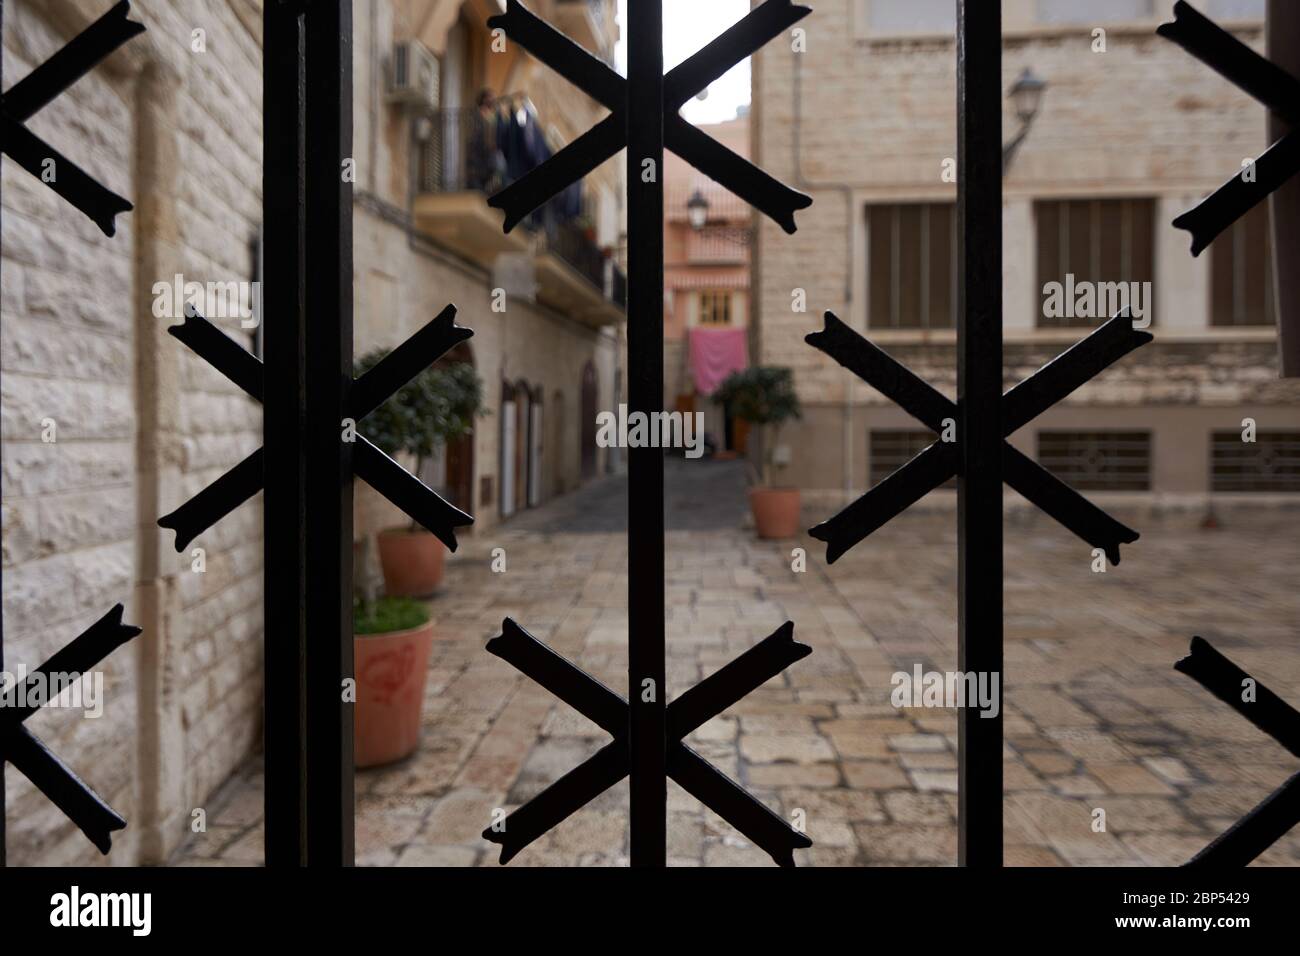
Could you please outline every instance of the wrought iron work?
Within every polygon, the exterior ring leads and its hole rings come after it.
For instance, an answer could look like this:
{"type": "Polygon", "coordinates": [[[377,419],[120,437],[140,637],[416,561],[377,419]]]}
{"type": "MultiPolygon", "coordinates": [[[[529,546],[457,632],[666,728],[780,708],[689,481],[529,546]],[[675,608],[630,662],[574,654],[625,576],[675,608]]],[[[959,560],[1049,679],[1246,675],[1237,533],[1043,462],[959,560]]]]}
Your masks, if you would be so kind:
{"type": "MultiPolygon", "coordinates": [[[[837,361],[942,437],[947,430],[955,440],[936,442],[810,534],[826,543],[829,564],[930,492],[957,476],[959,572],[958,668],[964,673],[1001,673],[1003,660],[1003,565],[1002,486],[1004,482],[1118,564],[1121,545],[1138,539],[1138,533],[1116,521],[1005,441],[1007,437],[1131,351],[1151,340],[1151,335],[1134,328],[1126,312],[1115,317],[1020,384],[1003,394],[1002,285],[1001,3],[996,0],[958,0],[958,184],[959,298],[957,316],[957,402],[950,400],[828,311],[823,331],[807,334],[806,341],[837,361]]],[[[967,867],[1002,865],[1002,717],[989,718],[966,708],[959,714],[959,863],[967,867]]]]}
{"type": "MultiPolygon", "coordinates": [[[[1191,640],[1190,654],[1175,664],[1175,669],[1189,676],[1272,738],[1294,756],[1300,757],[1300,713],[1214,648],[1200,636],[1191,640]]],[[[1300,822],[1300,773],[1296,773],[1262,802],[1190,860],[1186,866],[1246,866],[1300,822]]]]}
{"type": "MultiPolygon", "coordinates": [[[[1300,80],[1248,47],[1183,0],[1174,5],[1175,21],[1159,26],[1157,33],[1174,42],[1292,125],[1300,127],[1300,80]]],[[[1248,177],[1239,172],[1194,208],[1175,219],[1172,225],[1192,233],[1192,254],[1197,257],[1220,234],[1300,171],[1300,128],[1283,136],[1253,163],[1254,177],[1248,177]]]]}
{"type": "Polygon", "coordinates": [[[450,504],[358,433],[354,426],[418,373],[473,334],[455,323],[456,307],[449,306],[358,380],[352,377],[352,185],[342,166],[351,155],[351,0],[320,0],[312,3],[267,3],[264,13],[264,217],[265,225],[264,364],[191,309],[171,333],[264,406],[262,447],[158,523],[176,531],[178,550],[252,496],[264,489],[266,841],[267,865],[350,865],[353,860],[353,714],[340,689],[352,675],[352,481],[359,476],[455,552],[456,528],[472,524],[474,518],[450,504]]]}
{"type": "MultiPolygon", "coordinates": [[[[667,740],[666,774],[770,855],[779,866],[794,866],[793,849],[812,846],[812,842],[682,742],[687,735],[811,652],[811,648],[793,641],[793,622],[786,622],[780,629],[672,701],[666,708],[667,740]]],[[[629,704],[625,699],[548,648],[508,617],[501,634],[486,645],[489,652],[503,659],[612,735],[614,740],[510,815],[499,830],[491,826],[483,831],[483,838],[501,845],[500,862],[504,864],[539,837],[630,773],[629,704]]]]}
{"type": "MultiPolygon", "coordinates": [[[[636,0],[628,8],[628,79],[529,12],[518,0],[508,0],[506,12],[487,21],[608,109],[610,115],[532,171],[489,199],[489,204],[504,211],[507,233],[538,207],[626,147],[628,194],[628,312],[629,412],[660,412],[663,401],[663,154],[666,147],[793,233],[795,211],[811,205],[811,198],[784,185],[682,119],[678,112],[684,102],[812,11],[787,0],[768,0],[666,75],[662,66],[662,0],[636,0]]],[[[792,641],[790,624],[671,704],[666,703],[664,652],[664,492],[662,452],[655,447],[629,449],[629,612],[628,669],[631,703],[626,702],[532,639],[510,620],[488,648],[598,722],[615,737],[615,742],[509,817],[503,834],[486,831],[484,837],[503,843],[502,862],[626,774],[630,777],[630,853],[632,866],[663,866],[666,861],[666,779],[670,776],[765,849],[779,864],[793,865],[792,849],[812,843],[691,752],[680,740],[697,724],[690,715],[715,715],[762,682],[746,683],[757,661],[779,664],[763,681],[810,651],[792,641]]]]}
{"type": "Polygon", "coordinates": [[[115,215],[132,210],[131,203],[105,187],[74,163],[27,129],[23,124],[124,43],[145,30],[143,24],[129,20],[129,1],[123,0],[6,92],[0,100],[0,148],[21,166],[92,220],[107,237],[115,234],[115,215]],[[53,169],[53,177],[45,175],[53,169]]]}
{"type": "MultiPolygon", "coordinates": [[[[351,445],[350,466],[359,477],[436,536],[452,552],[458,547],[455,528],[472,524],[474,518],[452,505],[361,435],[345,436],[343,417],[331,417],[315,424],[329,432],[331,444],[351,445]]],[[[353,423],[360,422],[407,382],[473,333],[455,324],[455,307],[451,305],[358,379],[337,379],[333,386],[353,423]]],[[[280,437],[264,424],[266,443],[176,510],[158,520],[158,525],[175,531],[177,552],[269,484],[273,461],[291,468],[290,476],[310,467],[311,459],[303,454],[297,462],[287,462],[273,448],[280,437]]],[[[350,834],[352,826],[350,802],[346,814],[324,794],[314,790],[311,803],[295,803],[300,813],[286,812],[278,832],[267,832],[267,862],[285,863],[312,859],[302,851],[314,843],[315,853],[332,862],[351,862],[351,840],[335,834],[340,826],[350,834]],[[325,842],[308,838],[306,846],[289,837],[301,831],[291,821],[322,804],[320,827],[332,836],[325,842]],[[276,839],[285,839],[288,846],[277,848],[276,839]]],[[[183,323],[168,331],[258,402],[264,402],[264,364],[192,309],[183,323]]],[[[311,584],[311,597],[298,606],[300,614],[315,609],[334,618],[324,624],[346,629],[350,639],[351,587],[338,587],[348,598],[346,606],[321,600],[319,583],[311,584]]],[[[314,682],[324,700],[340,700],[339,684],[351,674],[350,654],[343,668],[314,682]]],[[[266,570],[268,603],[285,569],[268,564],[266,570]]],[[[347,749],[346,772],[336,769],[351,790],[351,725],[341,743],[347,749]]],[[[335,727],[319,734],[338,745],[344,729],[335,727]]],[[[316,518],[294,514],[295,527],[308,528],[316,518]]],[[[278,695],[268,676],[268,700],[278,695]]],[[[293,794],[296,784],[280,782],[279,786],[293,794]]],[[[266,504],[268,536],[272,518],[270,503],[266,504]]],[[[351,508],[351,482],[346,483],[348,512],[351,508]]],[[[268,346],[268,367],[273,368],[274,351],[268,346]]],[[[287,569],[295,579],[302,565],[287,569]]],[[[276,777],[275,769],[268,765],[268,778],[276,777]]],[[[273,636],[268,618],[268,647],[273,636]]],[[[351,582],[350,553],[346,573],[351,582]]],[[[285,740],[285,752],[296,748],[285,740]]]]}
{"type": "MultiPolygon", "coordinates": [[[[827,544],[827,562],[833,563],[881,526],[962,471],[961,396],[956,404],[828,311],[823,331],[808,334],[804,340],[840,363],[937,433],[945,432],[947,423],[954,424],[955,441],[937,441],[835,516],[810,530],[811,535],[827,544]]],[[[1112,565],[1120,562],[1120,545],[1136,541],[1140,534],[1115,520],[1039,464],[1007,443],[1004,439],[1132,351],[1153,340],[1152,334],[1135,329],[1127,313],[1121,313],[1000,397],[1002,417],[1000,437],[1002,481],[1092,546],[1103,550],[1112,565]]]]}
{"type": "Polygon", "coordinates": [[[24,688],[16,685],[5,694],[6,702],[0,709],[0,759],[14,765],[77,825],[103,854],[110,852],[113,832],[126,826],[127,822],[22,724],[45,702],[43,688],[48,688],[63,675],[85,675],[117,648],[141,632],[141,628],[122,623],[124,607],[120,604],[27,676],[24,688]]]}
{"type": "MultiPolygon", "coordinates": [[[[1258,54],[1185,2],[1181,0],[1174,5],[1175,21],[1161,25],[1157,32],[1206,64],[1292,126],[1300,125],[1300,79],[1258,54]]],[[[1300,172],[1300,130],[1292,129],[1275,142],[1253,164],[1253,177],[1238,173],[1190,211],[1174,220],[1173,225],[1192,233],[1192,256],[1199,256],[1217,237],[1300,172]]],[[[1176,663],[1174,668],[1192,678],[1295,755],[1300,758],[1300,713],[1258,682],[1202,638],[1194,636],[1189,655],[1176,663]],[[1244,688],[1254,687],[1254,697],[1248,700],[1244,688]]],[[[1300,776],[1299,772],[1189,861],[1185,866],[1246,866],[1300,822],[1300,776]]]]}
{"type": "MultiPolygon", "coordinates": [[[[0,97],[0,149],[94,222],[106,236],[114,236],[116,215],[133,209],[131,203],[108,189],[24,126],[30,119],[125,42],[146,30],[142,24],[129,20],[129,1],[121,1],[0,97]]],[[[11,762],[76,824],[104,855],[111,851],[112,832],[124,828],[127,822],[22,724],[40,705],[19,707],[7,705],[0,708],[0,866],[6,863],[5,832],[4,767],[11,762]]],[[[121,603],[33,672],[24,683],[33,691],[51,674],[85,674],[124,642],[141,633],[139,628],[122,623],[123,607],[121,603]]],[[[4,668],[3,621],[0,609],[0,671],[4,668]]],[[[2,28],[4,3],[0,0],[0,64],[3,60],[2,28]]],[[[17,685],[8,692],[18,697],[17,685]]]]}
{"type": "MultiPolygon", "coordinates": [[[[357,423],[432,363],[473,334],[471,330],[455,324],[456,307],[449,306],[375,366],[351,384],[349,417],[357,423]]],[[[457,549],[456,528],[472,524],[473,518],[442,498],[362,435],[356,435],[353,459],[356,474],[431,532],[453,552],[457,549]]],[[[265,465],[264,449],[260,448],[177,508],[157,521],[160,526],[176,532],[175,548],[180,553],[199,535],[263,489],[265,465]]],[[[167,331],[261,404],[263,400],[264,364],[192,308],[183,323],[167,331]]]]}
{"type": "MultiPolygon", "coordinates": [[[[539,166],[492,197],[489,204],[506,212],[505,230],[509,232],[538,207],[629,145],[644,123],[662,130],[663,145],[778,223],[788,234],[796,231],[794,212],[812,205],[812,198],[783,184],[687,122],[677,112],[691,98],[735,65],[810,13],[811,8],[783,0],[768,0],[666,75],[662,75],[661,16],[651,16],[646,28],[654,37],[638,36],[629,22],[628,80],[535,15],[516,0],[508,0],[506,13],[489,19],[489,27],[502,30],[529,52],[612,112],[609,116],[539,166]],[[643,79],[632,69],[632,55],[658,58],[662,92],[646,105],[629,103],[630,90],[643,79]],[[637,106],[636,124],[628,115],[637,106]]],[[[643,160],[655,157],[639,154],[628,187],[648,185],[662,197],[656,162],[656,182],[642,183],[643,160]]]]}

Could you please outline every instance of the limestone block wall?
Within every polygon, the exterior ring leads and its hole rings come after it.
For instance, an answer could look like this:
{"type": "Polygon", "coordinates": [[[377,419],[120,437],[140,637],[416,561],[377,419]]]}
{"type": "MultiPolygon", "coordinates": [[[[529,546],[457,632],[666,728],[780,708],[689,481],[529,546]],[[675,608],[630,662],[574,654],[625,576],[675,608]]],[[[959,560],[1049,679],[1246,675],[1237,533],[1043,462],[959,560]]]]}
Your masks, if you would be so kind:
{"type": "MultiPolygon", "coordinates": [[[[3,168],[3,325],[4,591],[6,664],[34,666],[120,600],[146,633],[107,662],[105,716],[95,721],[52,708],[33,718],[32,727],[130,822],[108,862],[118,864],[161,860],[187,831],[190,815],[256,743],[260,729],[261,510],[250,503],[193,544],[205,550],[206,571],[200,575],[153,523],[260,444],[260,411],[164,332],[173,319],[154,317],[153,285],[179,274],[195,282],[251,279],[250,241],[260,217],[260,9],[250,0],[220,4],[135,0],[131,14],[149,30],[39,113],[30,128],[135,204],[110,240],[42,184],[6,159],[3,168]],[[42,420],[56,422],[56,442],[42,441],[42,420]]],[[[103,2],[14,0],[6,4],[4,86],[10,86],[108,8],[103,2]]],[[[7,774],[10,863],[95,863],[101,859],[80,833],[17,773],[7,774]]],[[[237,319],[219,323],[245,340],[237,319]]]]}

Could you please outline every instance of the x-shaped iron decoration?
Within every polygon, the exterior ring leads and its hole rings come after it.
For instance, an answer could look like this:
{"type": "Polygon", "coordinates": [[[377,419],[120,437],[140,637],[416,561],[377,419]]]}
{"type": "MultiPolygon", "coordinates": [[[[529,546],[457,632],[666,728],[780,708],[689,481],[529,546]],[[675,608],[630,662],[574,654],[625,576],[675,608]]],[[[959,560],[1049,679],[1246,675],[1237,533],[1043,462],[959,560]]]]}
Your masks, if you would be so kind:
{"type": "MultiPolygon", "coordinates": [[[[811,197],[791,189],[684,120],[677,112],[688,100],[750,54],[811,12],[811,8],[793,5],[789,0],[768,0],[664,76],[664,146],[777,222],[788,234],[797,231],[793,213],[812,204],[811,197]]],[[[518,0],[508,0],[506,13],[488,19],[489,28],[505,30],[505,34],[612,112],[609,116],[540,165],[489,199],[489,204],[505,211],[504,231],[509,232],[535,209],[618,153],[627,143],[626,99],[627,83],[613,69],[526,9],[518,0]]]]}
{"type": "MultiPolygon", "coordinates": [[[[42,698],[40,703],[0,707],[0,760],[12,764],[54,803],[90,840],[105,855],[110,852],[113,832],[125,828],[127,822],[22,724],[46,701],[42,698]]],[[[35,700],[42,686],[49,687],[51,678],[57,675],[86,674],[117,648],[141,632],[141,628],[121,623],[124,609],[120,604],[51,657],[25,679],[26,701],[35,700]]],[[[7,694],[18,702],[19,689],[16,684],[7,694]]]]}
{"type": "MultiPolygon", "coordinates": [[[[1300,126],[1300,80],[1257,53],[1182,0],[1174,6],[1175,21],[1159,26],[1157,33],[1176,43],[1295,127],[1300,126]]],[[[1191,210],[1174,220],[1173,226],[1189,231],[1193,236],[1192,254],[1197,256],[1220,234],[1300,171],[1300,127],[1288,132],[1254,162],[1253,182],[1239,173],[1191,210]]]]}
{"type": "MultiPolygon", "coordinates": [[[[456,345],[472,336],[472,330],[455,325],[456,308],[451,305],[351,384],[351,418],[357,423],[415,376],[456,345]]],[[[364,437],[356,434],[352,457],[355,474],[435,535],[452,553],[458,548],[454,528],[472,524],[474,519],[449,503],[364,437]]],[[[263,489],[264,475],[263,448],[258,449],[176,510],[158,520],[158,525],[176,531],[176,551],[181,552],[192,540],[263,489]]],[[[187,305],[185,323],[167,330],[258,402],[263,398],[263,366],[260,361],[187,305]]]]}
{"type": "Polygon", "coordinates": [[[133,208],[131,203],[102,185],[87,173],[27,129],[23,124],[125,42],[146,30],[143,24],[128,20],[129,1],[123,0],[0,97],[0,148],[31,174],[47,183],[55,192],[90,218],[107,237],[115,234],[115,216],[133,208]],[[46,180],[47,161],[53,161],[52,178],[46,180]]]}
{"type": "MultiPolygon", "coordinates": [[[[787,622],[771,635],[667,704],[668,749],[666,774],[681,787],[737,829],[781,866],[794,866],[793,849],[810,847],[812,842],[682,742],[684,737],[811,652],[811,647],[793,641],[793,622],[787,622]]],[[[629,774],[628,701],[547,647],[508,617],[501,635],[489,641],[486,648],[611,734],[613,741],[509,815],[500,830],[490,827],[483,832],[483,838],[501,845],[500,863],[505,864],[525,847],[629,774]]]]}
{"type": "MultiPolygon", "coordinates": [[[[1216,650],[1201,637],[1193,637],[1189,655],[1175,664],[1175,669],[1191,677],[1276,741],[1294,756],[1300,757],[1300,713],[1216,650]],[[1242,700],[1247,679],[1254,685],[1254,701],[1242,700]]],[[[1300,773],[1297,773],[1188,862],[1186,866],[1246,866],[1300,822],[1300,773]]]]}
{"type": "MultiPolygon", "coordinates": [[[[959,406],[827,311],[824,330],[806,335],[805,339],[937,433],[945,432],[946,419],[956,423],[956,441],[937,441],[836,515],[809,531],[812,536],[827,543],[827,562],[832,563],[869,535],[960,472],[961,416],[959,406]]],[[[1149,333],[1135,329],[1126,309],[1002,396],[1003,437],[1009,436],[1131,351],[1153,340],[1149,333]]],[[[1101,548],[1113,565],[1120,562],[1120,545],[1138,540],[1139,534],[1113,518],[1008,443],[1003,442],[1003,481],[1093,547],[1101,548]]]]}

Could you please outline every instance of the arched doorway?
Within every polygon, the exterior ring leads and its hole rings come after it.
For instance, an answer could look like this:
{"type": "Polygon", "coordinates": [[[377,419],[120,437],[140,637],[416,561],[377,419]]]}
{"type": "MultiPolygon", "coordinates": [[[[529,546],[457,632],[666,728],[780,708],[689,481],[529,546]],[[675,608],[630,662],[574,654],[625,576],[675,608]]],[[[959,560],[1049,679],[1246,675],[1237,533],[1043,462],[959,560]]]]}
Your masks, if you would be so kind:
{"type": "Polygon", "coordinates": [[[549,464],[550,478],[550,495],[557,496],[565,493],[564,476],[565,457],[564,452],[564,422],[565,412],[563,391],[557,390],[553,395],[549,417],[550,423],[549,464]]]}
{"type": "Polygon", "coordinates": [[[595,477],[597,468],[596,424],[598,397],[598,380],[594,364],[589,360],[583,367],[581,385],[581,428],[580,471],[581,477],[584,481],[595,477]]]}
{"type": "Polygon", "coordinates": [[[500,426],[500,477],[499,508],[502,519],[509,516],[515,512],[515,486],[516,464],[515,450],[517,422],[516,407],[516,389],[511,383],[503,380],[501,387],[500,426]]]}
{"type": "MultiPolygon", "coordinates": [[[[457,507],[468,513],[473,513],[474,454],[475,436],[472,431],[448,442],[445,451],[445,471],[444,486],[448,500],[457,507]]],[[[461,342],[436,364],[443,366],[463,363],[474,366],[473,352],[468,343],[461,342]]]]}
{"type": "Polygon", "coordinates": [[[514,437],[514,484],[516,509],[522,509],[530,506],[530,448],[532,392],[530,385],[522,379],[515,382],[515,411],[516,423],[514,437]]]}
{"type": "Polygon", "coordinates": [[[542,467],[544,444],[544,388],[539,384],[533,392],[530,405],[530,418],[529,425],[527,502],[529,507],[535,507],[541,503],[542,495],[542,467]]]}

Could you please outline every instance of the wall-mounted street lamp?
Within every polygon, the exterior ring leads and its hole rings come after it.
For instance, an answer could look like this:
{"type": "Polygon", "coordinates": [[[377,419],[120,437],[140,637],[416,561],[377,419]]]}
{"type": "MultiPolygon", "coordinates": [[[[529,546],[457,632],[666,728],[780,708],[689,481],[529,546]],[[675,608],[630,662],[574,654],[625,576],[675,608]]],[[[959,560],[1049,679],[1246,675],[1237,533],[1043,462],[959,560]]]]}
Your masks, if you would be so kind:
{"type": "Polygon", "coordinates": [[[702,230],[707,222],[710,204],[701,190],[697,188],[686,203],[688,218],[691,228],[696,231],[702,230]]]}
{"type": "Polygon", "coordinates": [[[1010,167],[1019,148],[1026,138],[1040,108],[1043,95],[1047,87],[1046,81],[1036,75],[1031,68],[1026,67],[1011,88],[1009,96],[1021,125],[1015,137],[1003,149],[1003,169],[1004,175],[1010,167]]]}

